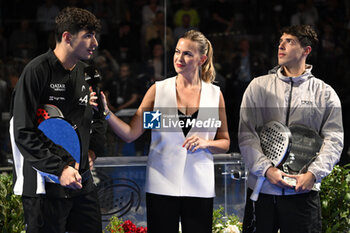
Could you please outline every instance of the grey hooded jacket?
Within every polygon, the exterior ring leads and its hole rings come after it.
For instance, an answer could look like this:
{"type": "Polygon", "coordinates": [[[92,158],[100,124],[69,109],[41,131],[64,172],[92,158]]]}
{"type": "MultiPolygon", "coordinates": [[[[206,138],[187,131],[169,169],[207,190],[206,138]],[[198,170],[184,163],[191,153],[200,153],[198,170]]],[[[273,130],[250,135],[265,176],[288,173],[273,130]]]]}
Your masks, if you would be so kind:
{"type": "MultiPolygon", "coordinates": [[[[307,69],[301,76],[292,78],[284,76],[281,72],[281,68],[277,67],[271,71],[268,75],[261,76],[253,79],[245,91],[241,105],[239,129],[239,147],[249,173],[248,182],[248,187],[253,190],[258,176],[263,176],[272,163],[263,155],[257,130],[268,122],[274,120],[288,125],[297,124],[303,125],[315,130],[324,140],[318,156],[315,161],[311,163],[308,170],[315,175],[316,179],[314,189],[319,191],[321,180],[331,172],[335,164],[339,161],[343,146],[343,129],[341,107],[340,101],[335,91],[328,85],[321,80],[314,77],[311,72],[312,66],[307,64],[307,69]]],[[[266,178],[260,193],[279,195],[286,195],[297,194],[293,189],[284,190],[272,184],[266,178]]]]}

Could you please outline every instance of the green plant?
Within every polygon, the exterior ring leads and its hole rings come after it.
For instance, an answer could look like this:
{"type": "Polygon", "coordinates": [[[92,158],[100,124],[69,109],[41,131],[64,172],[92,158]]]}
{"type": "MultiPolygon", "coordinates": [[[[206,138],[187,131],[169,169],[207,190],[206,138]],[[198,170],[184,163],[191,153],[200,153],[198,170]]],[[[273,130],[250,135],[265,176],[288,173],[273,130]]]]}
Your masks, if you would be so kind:
{"type": "Polygon", "coordinates": [[[336,165],[330,175],[323,179],[321,186],[320,196],[322,209],[322,224],[323,232],[327,233],[338,232],[350,232],[350,164],[343,166],[336,165]]]}
{"type": "Polygon", "coordinates": [[[12,175],[4,174],[0,174],[0,233],[15,233],[23,231],[24,229],[23,209],[22,204],[20,197],[13,194],[12,187],[12,175]]]}
{"type": "Polygon", "coordinates": [[[232,215],[225,216],[222,214],[224,209],[221,205],[218,209],[214,210],[213,213],[213,217],[212,232],[215,233],[240,233],[242,230],[242,224],[239,220],[238,216],[232,215]]]}
{"type": "Polygon", "coordinates": [[[110,233],[117,232],[124,233],[123,226],[122,228],[123,221],[117,217],[116,216],[112,216],[109,220],[109,223],[106,227],[103,232],[105,233],[108,232],[112,232],[110,233]]]}

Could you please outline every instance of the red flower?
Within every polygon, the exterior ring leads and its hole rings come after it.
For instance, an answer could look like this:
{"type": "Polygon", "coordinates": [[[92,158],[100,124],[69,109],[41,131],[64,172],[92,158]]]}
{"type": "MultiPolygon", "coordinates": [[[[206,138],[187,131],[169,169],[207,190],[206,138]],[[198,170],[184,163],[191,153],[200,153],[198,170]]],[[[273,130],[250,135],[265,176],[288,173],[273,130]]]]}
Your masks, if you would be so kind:
{"type": "Polygon", "coordinates": [[[116,225],[118,224],[110,225],[112,226],[108,229],[110,233],[119,233],[122,229],[124,233],[147,233],[147,228],[145,227],[136,227],[136,225],[131,221],[130,220],[126,220],[122,224],[116,225]]]}
{"type": "Polygon", "coordinates": [[[136,231],[136,233],[147,233],[147,228],[139,227],[138,227],[136,231]]]}
{"type": "Polygon", "coordinates": [[[136,229],[137,229],[135,225],[136,224],[133,224],[130,220],[126,220],[123,224],[122,226],[123,226],[125,233],[136,233],[136,229]]]}

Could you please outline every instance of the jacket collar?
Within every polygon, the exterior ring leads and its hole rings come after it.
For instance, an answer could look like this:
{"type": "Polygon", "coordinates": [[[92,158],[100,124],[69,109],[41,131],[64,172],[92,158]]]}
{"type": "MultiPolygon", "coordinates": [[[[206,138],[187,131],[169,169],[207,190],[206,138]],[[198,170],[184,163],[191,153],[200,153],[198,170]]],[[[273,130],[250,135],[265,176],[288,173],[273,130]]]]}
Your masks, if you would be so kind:
{"type": "MultiPolygon", "coordinates": [[[[307,80],[308,79],[313,76],[311,73],[312,67],[313,69],[312,65],[306,64],[306,68],[305,72],[301,75],[296,77],[290,77],[283,75],[282,71],[282,67],[278,67],[278,70],[277,68],[276,73],[277,77],[283,81],[288,82],[293,81],[295,83],[299,82],[303,82],[307,80]]],[[[274,70],[276,68],[275,66],[274,70]]]]}

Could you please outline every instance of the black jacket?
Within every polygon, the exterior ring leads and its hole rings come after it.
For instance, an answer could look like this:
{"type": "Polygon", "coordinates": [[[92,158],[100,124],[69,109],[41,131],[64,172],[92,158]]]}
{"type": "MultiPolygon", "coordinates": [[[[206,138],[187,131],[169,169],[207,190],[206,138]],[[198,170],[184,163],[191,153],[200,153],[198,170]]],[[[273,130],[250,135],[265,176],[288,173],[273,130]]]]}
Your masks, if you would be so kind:
{"type": "MultiPolygon", "coordinates": [[[[16,86],[12,96],[10,129],[15,168],[14,177],[14,190],[15,194],[27,196],[36,196],[43,193],[40,189],[40,183],[37,178],[39,175],[35,169],[58,176],[62,173],[63,168],[73,160],[70,154],[47,138],[41,131],[37,129],[36,116],[36,111],[40,105],[47,104],[51,104],[56,106],[60,109],[67,120],[76,125],[81,142],[81,159],[79,172],[81,173],[89,169],[88,154],[88,149],[93,150],[98,155],[102,155],[104,139],[105,124],[103,119],[93,119],[93,111],[88,102],[89,98],[89,87],[84,78],[84,68],[86,64],[82,62],[78,62],[72,71],[65,70],[51,49],[48,52],[32,60],[24,69],[16,86]]],[[[91,191],[94,187],[91,176],[83,185],[82,190],[73,190],[65,188],[58,184],[54,184],[46,182],[44,186],[46,195],[54,197],[70,197],[80,195],[91,191]]]]}

